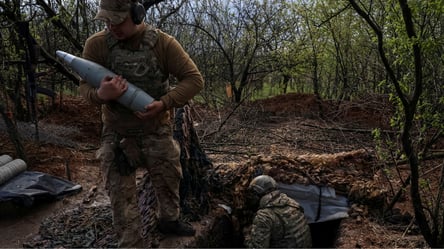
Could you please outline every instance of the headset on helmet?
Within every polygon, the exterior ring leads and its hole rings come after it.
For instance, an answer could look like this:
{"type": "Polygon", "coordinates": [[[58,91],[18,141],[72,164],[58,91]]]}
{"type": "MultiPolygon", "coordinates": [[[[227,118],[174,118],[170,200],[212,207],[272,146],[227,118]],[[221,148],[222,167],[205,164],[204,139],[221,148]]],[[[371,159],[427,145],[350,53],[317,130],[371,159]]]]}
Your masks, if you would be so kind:
{"type": "Polygon", "coordinates": [[[141,24],[145,17],[145,13],[146,14],[144,6],[137,0],[132,0],[131,2],[131,6],[130,13],[133,23],[137,24],[141,24]]]}
{"type": "Polygon", "coordinates": [[[261,175],[256,177],[250,182],[249,189],[253,190],[257,194],[261,196],[266,194],[277,189],[277,184],[275,180],[271,177],[267,175],[261,175]]]}

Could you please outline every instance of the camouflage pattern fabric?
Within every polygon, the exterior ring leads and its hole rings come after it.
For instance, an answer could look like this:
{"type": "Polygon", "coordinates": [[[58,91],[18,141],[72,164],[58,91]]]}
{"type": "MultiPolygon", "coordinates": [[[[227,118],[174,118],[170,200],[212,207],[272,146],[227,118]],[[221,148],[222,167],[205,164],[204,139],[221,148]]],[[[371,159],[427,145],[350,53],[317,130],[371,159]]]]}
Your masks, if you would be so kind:
{"type": "Polygon", "coordinates": [[[131,6],[131,0],[101,0],[99,4],[100,9],[103,9],[111,11],[129,11],[131,6]]]}
{"type": "Polygon", "coordinates": [[[302,209],[298,203],[283,193],[278,191],[274,191],[261,198],[258,211],[255,215],[249,236],[247,236],[245,244],[249,248],[307,248],[312,246],[310,230],[302,209]]]}
{"type": "MultiPolygon", "coordinates": [[[[160,68],[166,77],[174,76],[174,84],[176,87],[168,89],[167,93],[159,98],[165,105],[167,109],[183,106],[204,88],[204,80],[196,65],[188,54],[174,37],[158,29],[156,29],[145,23],[143,23],[144,28],[137,31],[133,36],[126,40],[120,41],[113,40],[115,41],[107,41],[110,34],[109,30],[103,30],[94,34],[87,39],[81,57],[90,60],[110,69],[110,62],[107,60],[110,53],[110,43],[120,47],[126,47],[130,50],[140,50],[141,40],[147,46],[145,40],[149,40],[150,44],[154,44],[151,49],[157,60],[160,68]],[[147,29],[153,31],[147,32],[147,29]],[[153,38],[148,37],[153,36],[153,38]]],[[[79,91],[82,96],[90,103],[96,105],[105,105],[113,101],[105,101],[99,98],[97,94],[97,89],[84,80],[80,80],[79,91]]],[[[102,116],[103,122],[114,123],[112,116],[114,110],[109,110],[108,114],[102,116]]],[[[144,83],[148,85],[154,83],[147,80],[144,83]]]]}
{"type": "MultiPolygon", "coordinates": [[[[107,63],[106,67],[115,73],[124,77],[127,81],[143,90],[155,99],[159,100],[161,96],[167,93],[169,86],[168,76],[162,72],[157,58],[154,53],[153,48],[158,39],[158,33],[153,27],[148,25],[145,30],[142,42],[138,49],[128,49],[124,44],[113,38],[109,32],[107,35],[106,40],[109,47],[110,51],[107,57],[107,63]]],[[[108,124],[113,124],[117,122],[128,121],[131,123],[142,122],[132,113],[134,112],[115,101],[110,101],[102,106],[104,122],[108,124]]]]}
{"type": "MultiPolygon", "coordinates": [[[[110,198],[113,215],[114,226],[119,239],[119,247],[138,247],[142,245],[142,238],[141,234],[142,229],[140,213],[137,204],[137,198],[135,172],[128,175],[121,175],[116,161],[114,152],[117,145],[115,131],[105,125],[102,135],[102,146],[97,156],[101,159],[102,174],[105,184],[106,189],[110,198]]],[[[163,125],[150,133],[144,134],[142,138],[142,153],[146,160],[144,165],[139,165],[139,167],[148,169],[158,201],[158,218],[168,220],[175,220],[179,219],[180,209],[179,185],[182,174],[179,158],[180,153],[178,143],[172,138],[172,131],[170,125],[163,125]]]]}
{"type": "Polygon", "coordinates": [[[117,74],[122,76],[134,85],[149,93],[153,98],[158,99],[166,93],[169,87],[168,75],[166,75],[162,72],[157,58],[154,53],[153,48],[158,39],[158,33],[153,27],[148,25],[145,31],[141,46],[137,49],[129,49],[122,45],[108,33],[107,36],[107,42],[111,50],[108,56],[107,67],[117,74]]]}
{"type": "Polygon", "coordinates": [[[99,10],[94,19],[101,20],[108,22],[108,21],[115,25],[122,23],[127,16],[129,15],[131,6],[131,1],[129,0],[101,0],[99,6],[99,10]]]}
{"type": "MultiPolygon", "coordinates": [[[[180,160],[180,149],[173,137],[172,123],[169,110],[163,113],[156,119],[143,121],[135,116],[132,111],[113,101],[102,106],[103,114],[105,116],[102,134],[102,145],[97,155],[101,160],[102,175],[104,179],[106,189],[110,198],[113,215],[113,224],[119,239],[118,247],[143,247],[143,242],[141,234],[142,229],[140,213],[138,207],[136,186],[135,171],[131,169],[122,174],[122,167],[143,168],[148,170],[158,202],[158,218],[169,221],[178,220],[180,212],[179,186],[182,175],[180,160]],[[116,160],[119,150],[124,152],[128,162],[116,160]]],[[[111,44],[109,58],[110,68],[118,74],[122,75],[132,83],[151,94],[153,93],[156,98],[166,93],[168,84],[167,77],[160,72],[158,62],[152,50],[152,46],[157,40],[156,33],[147,28],[143,44],[139,50],[134,51],[126,49],[117,44],[111,44]]]]}

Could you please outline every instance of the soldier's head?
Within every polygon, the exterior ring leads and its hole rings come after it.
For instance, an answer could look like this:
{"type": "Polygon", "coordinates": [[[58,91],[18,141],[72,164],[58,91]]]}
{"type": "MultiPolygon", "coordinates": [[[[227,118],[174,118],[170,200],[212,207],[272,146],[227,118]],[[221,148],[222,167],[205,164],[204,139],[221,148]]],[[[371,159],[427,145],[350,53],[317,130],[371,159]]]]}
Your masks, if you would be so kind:
{"type": "Polygon", "coordinates": [[[248,189],[254,192],[255,193],[259,196],[263,196],[277,189],[277,184],[275,180],[271,177],[267,175],[262,175],[255,177],[250,183],[248,189]]]}
{"type": "Polygon", "coordinates": [[[102,20],[105,21],[108,29],[115,39],[120,40],[124,40],[129,38],[133,36],[139,30],[143,28],[143,25],[141,25],[145,16],[145,10],[143,6],[139,1],[135,0],[100,0],[99,10],[94,19],[102,20]]]}
{"type": "Polygon", "coordinates": [[[247,207],[253,208],[257,207],[259,204],[260,199],[265,195],[277,189],[277,184],[275,180],[271,177],[267,175],[261,175],[256,177],[251,181],[247,190],[246,203],[247,207]]]}
{"type": "Polygon", "coordinates": [[[145,17],[145,9],[141,3],[137,0],[101,0],[99,6],[99,10],[94,19],[102,20],[112,25],[118,25],[122,23],[129,17],[132,22],[137,25],[142,23],[145,17]]]}

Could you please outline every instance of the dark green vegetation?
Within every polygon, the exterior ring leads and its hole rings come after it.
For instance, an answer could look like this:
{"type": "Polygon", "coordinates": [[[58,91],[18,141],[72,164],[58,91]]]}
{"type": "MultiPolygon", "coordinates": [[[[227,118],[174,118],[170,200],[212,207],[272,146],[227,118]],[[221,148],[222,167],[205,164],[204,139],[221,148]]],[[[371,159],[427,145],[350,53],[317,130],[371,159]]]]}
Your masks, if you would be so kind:
{"type": "MultiPolygon", "coordinates": [[[[246,100],[262,96],[264,91],[279,94],[292,90],[301,93],[311,93],[321,100],[347,101],[372,96],[388,96],[395,109],[391,124],[397,136],[390,136],[381,129],[376,129],[374,133],[380,147],[380,157],[391,167],[401,162],[407,162],[410,167],[410,176],[394,189],[402,189],[410,185],[416,220],[427,243],[432,247],[444,247],[444,235],[442,197],[444,186],[444,172],[434,192],[429,190],[430,181],[419,172],[429,158],[442,158],[442,143],[444,124],[443,48],[444,36],[444,0],[421,0],[357,1],[353,0],[305,1],[278,1],[166,0],[162,1],[143,1],[148,8],[146,20],[175,36],[184,46],[198,65],[206,80],[206,88],[198,98],[200,102],[213,107],[231,107],[232,112],[223,113],[228,120],[246,100]]],[[[35,128],[34,139],[39,140],[39,116],[51,109],[56,101],[63,103],[61,92],[76,91],[77,79],[54,58],[55,50],[63,50],[80,56],[85,38],[103,28],[102,23],[91,21],[96,11],[95,1],[80,0],[60,1],[51,0],[45,1],[6,0],[0,2],[0,66],[0,110],[18,154],[26,159],[26,153],[14,124],[17,120],[33,123],[35,128]]]]}

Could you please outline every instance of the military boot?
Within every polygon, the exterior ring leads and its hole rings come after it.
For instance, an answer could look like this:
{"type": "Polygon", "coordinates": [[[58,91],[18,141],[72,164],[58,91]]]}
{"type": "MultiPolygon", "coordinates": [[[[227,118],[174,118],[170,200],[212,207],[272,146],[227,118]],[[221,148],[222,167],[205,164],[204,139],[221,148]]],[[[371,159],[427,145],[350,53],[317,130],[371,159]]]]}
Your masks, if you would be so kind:
{"type": "Polygon", "coordinates": [[[173,221],[168,221],[160,219],[158,226],[159,230],[159,231],[165,234],[173,234],[181,236],[194,236],[195,234],[195,230],[192,226],[191,224],[187,223],[177,220],[173,221]]]}

